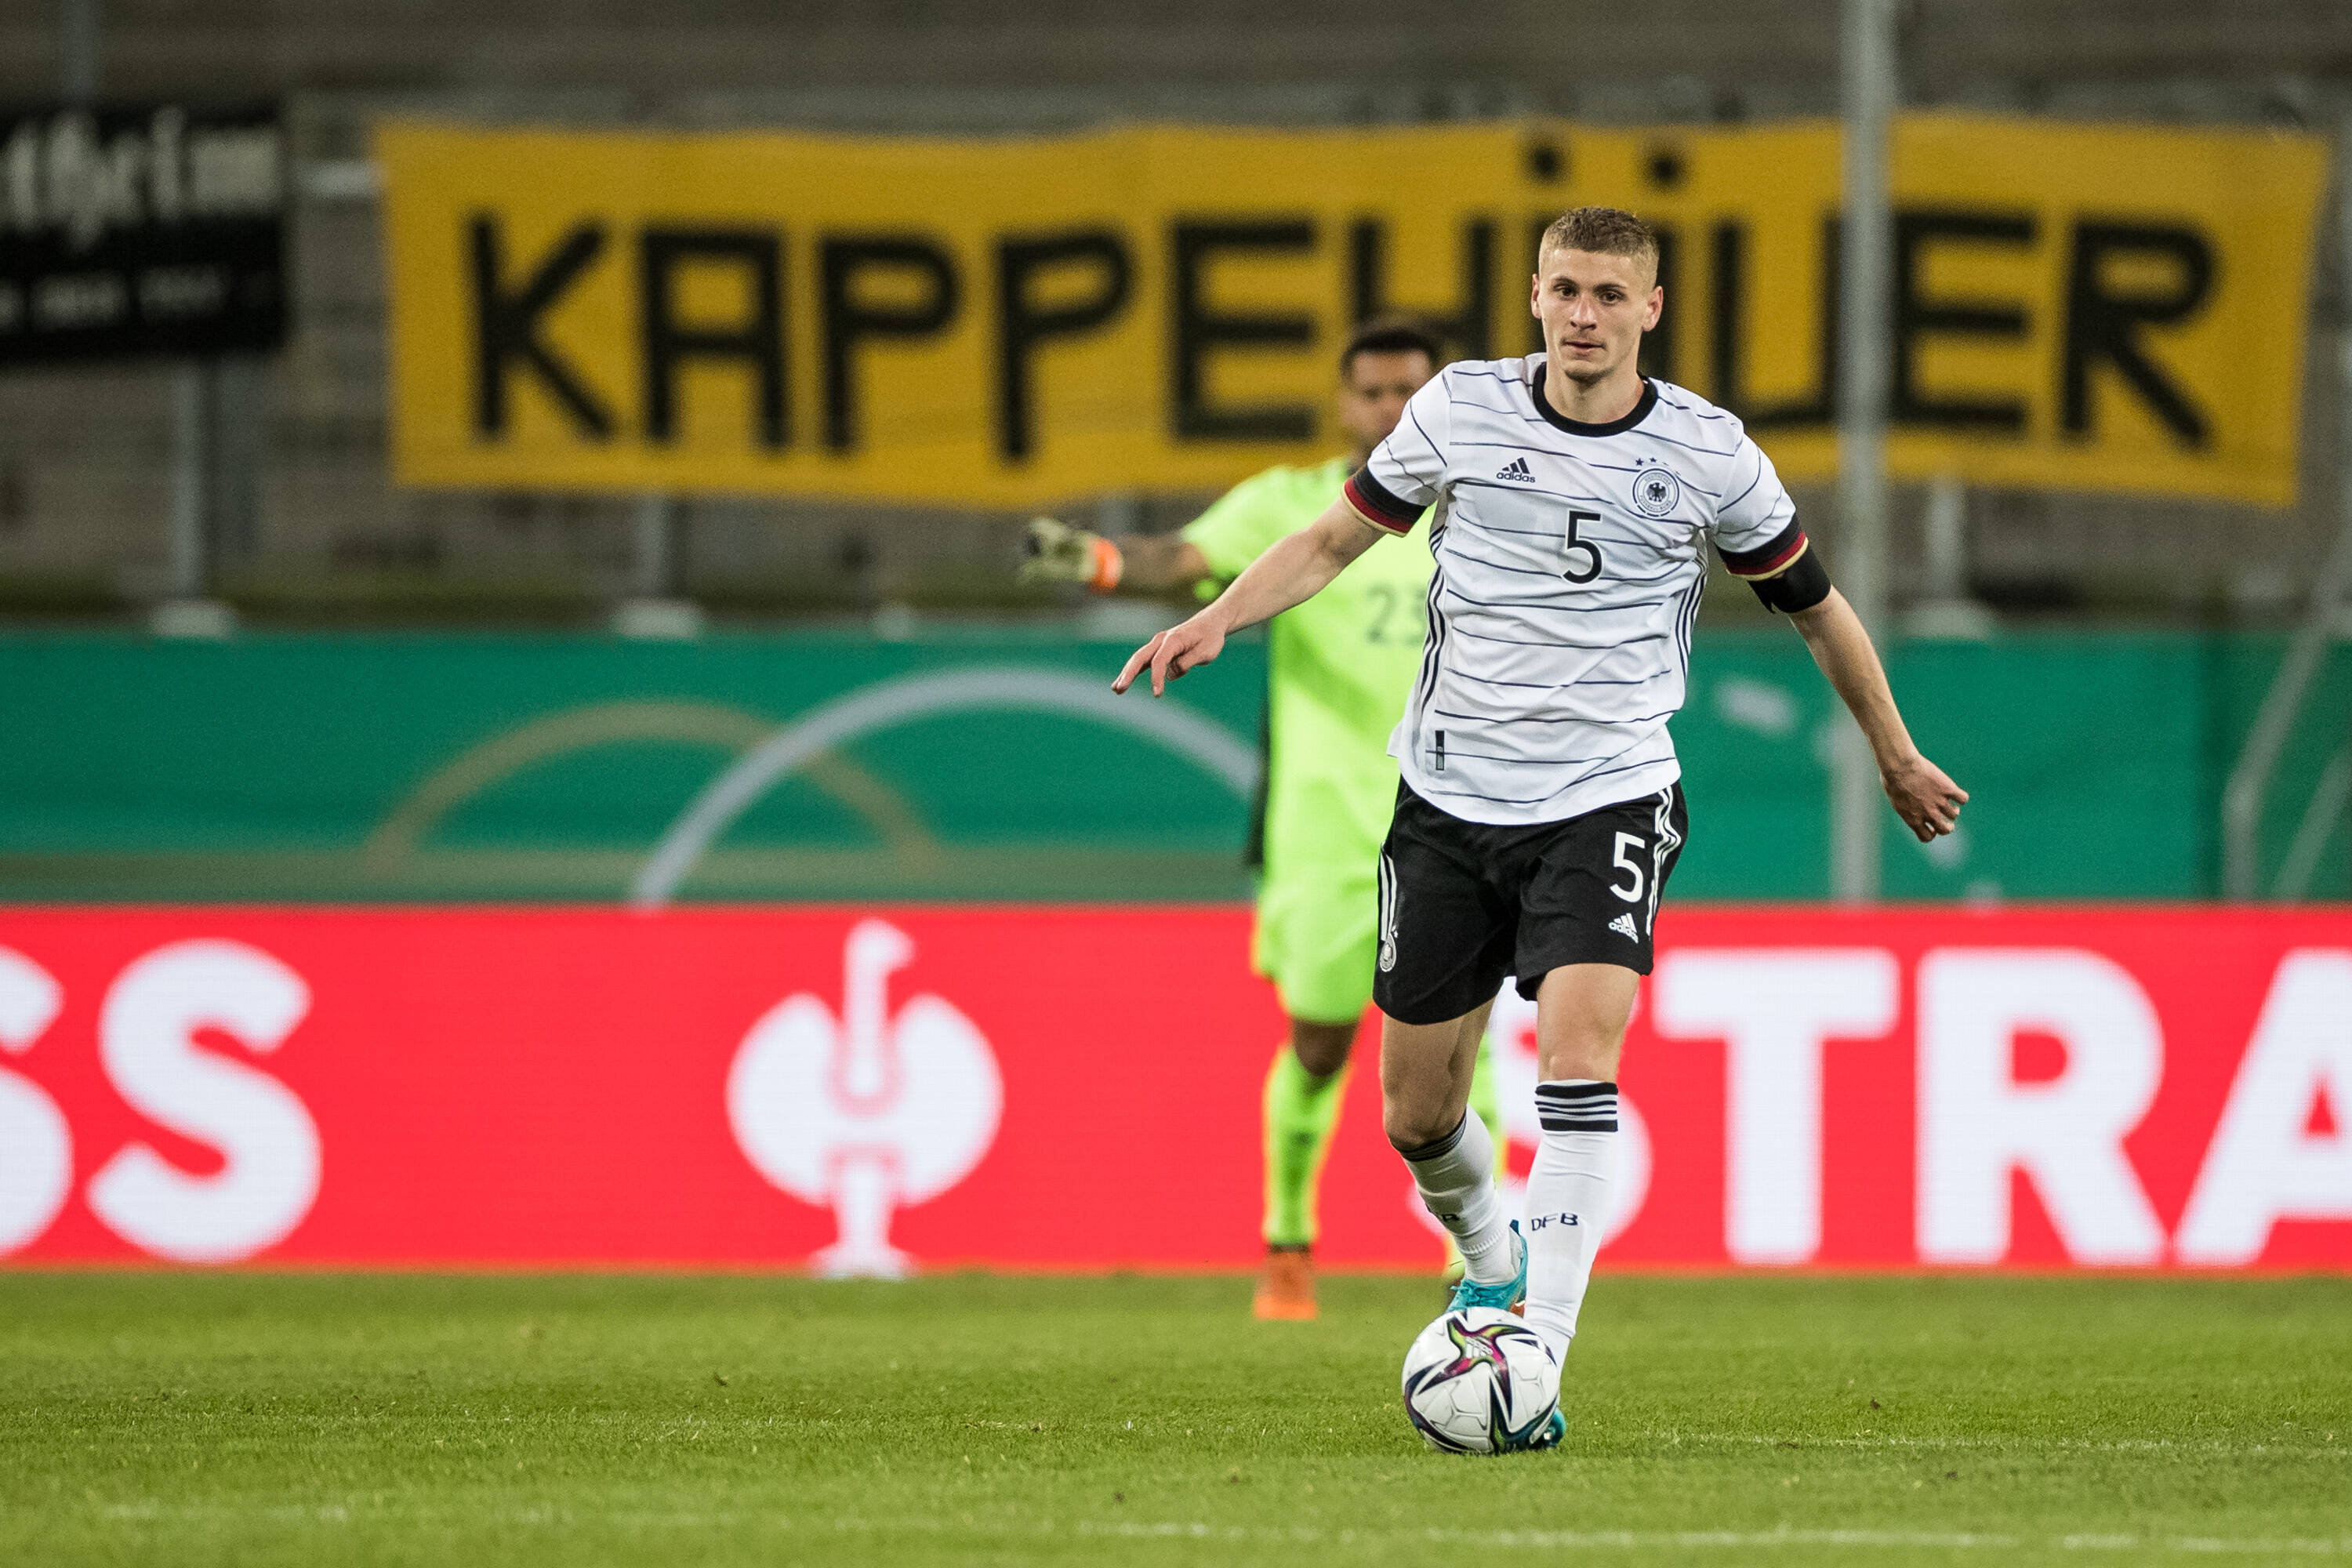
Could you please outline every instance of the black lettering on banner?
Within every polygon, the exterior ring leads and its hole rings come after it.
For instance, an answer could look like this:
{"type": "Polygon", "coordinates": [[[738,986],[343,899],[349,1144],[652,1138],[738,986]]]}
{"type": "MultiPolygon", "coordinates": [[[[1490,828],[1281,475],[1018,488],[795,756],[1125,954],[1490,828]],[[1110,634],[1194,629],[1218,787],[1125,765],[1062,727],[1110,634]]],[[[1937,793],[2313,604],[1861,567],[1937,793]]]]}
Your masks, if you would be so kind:
{"type": "Polygon", "coordinates": [[[2005,216],[1975,212],[1932,209],[1898,211],[1895,218],[1893,342],[1890,421],[1962,429],[2022,432],[2027,418],[2023,399],[1929,395],[1917,386],[1919,339],[1927,333],[1959,334],[1989,339],[2023,340],[2027,333],[2027,315],[2021,307],[1989,300],[1933,300],[1923,295],[1922,262],[1930,247],[1941,242],[2025,247],[2034,241],[2036,226],[2031,215],[2005,216]]]}
{"type": "Polygon", "coordinates": [[[912,235],[825,237],[820,247],[826,447],[845,452],[857,446],[859,427],[855,355],[859,343],[869,339],[914,339],[936,334],[952,322],[960,307],[960,278],[951,256],[928,238],[912,235]],[[924,285],[921,300],[912,306],[876,305],[856,299],[859,275],[886,268],[919,276],[924,285]]]}
{"type": "Polygon", "coordinates": [[[2214,276],[2214,258],[2206,237],[2186,226],[2106,222],[2076,222],[2073,233],[2062,377],[2062,426],[2070,436],[2089,436],[2093,427],[2092,372],[2101,361],[2113,367],[2185,447],[2201,448],[2210,443],[2210,423],[2184,389],[2168,377],[2146,353],[2137,337],[2141,327],[2169,325],[2187,319],[2207,300],[2214,276]],[[2109,293],[2105,263],[2117,256],[2168,258],[2177,268],[2177,286],[2165,292],[2109,293]]]}
{"type": "Polygon", "coordinates": [[[1713,232],[1711,337],[1714,401],[1738,415],[1752,428],[1762,429],[1828,425],[1833,418],[1838,387],[1840,253],[1842,232],[1839,217],[1832,213],[1822,220],[1818,269],[1815,393],[1780,404],[1756,405],[1746,385],[1744,356],[1749,292],[1747,278],[1747,227],[1736,219],[1718,224],[1713,232]]]}
{"type": "Polygon", "coordinates": [[[1359,322],[1400,311],[1425,322],[1446,338],[1464,357],[1473,360],[1489,359],[1495,301],[1494,287],[1496,226],[1490,218],[1475,217],[1464,221],[1459,236],[1457,305],[1448,312],[1400,305],[1390,299],[1388,284],[1388,224],[1380,218],[1356,220],[1349,232],[1352,319],[1359,322]]]}
{"type": "MultiPolygon", "coordinates": [[[[1660,243],[1656,280],[1666,291],[1659,327],[1644,334],[1638,353],[1637,366],[1642,374],[1673,381],[1677,362],[1677,328],[1675,314],[1679,280],[1679,235],[1672,225],[1653,225],[1660,243]]],[[[1529,248],[1539,268],[1542,241],[1553,219],[1538,216],[1529,221],[1529,248]]],[[[1541,321],[1536,317],[1530,321],[1529,352],[1541,353],[1548,350],[1541,321]]]]}
{"type": "Polygon", "coordinates": [[[1004,239],[998,247],[998,320],[1000,338],[998,369],[997,426],[999,452],[1007,461],[1024,461],[1035,445],[1032,356],[1046,341],[1080,335],[1107,324],[1126,308],[1131,292],[1132,266],[1128,247],[1121,237],[1108,230],[1087,230],[1042,237],[1004,239]],[[1090,295],[1051,307],[1040,306],[1032,299],[1032,280],[1038,273],[1080,264],[1091,264],[1098,284],[1090,295]]]}
{"type": "Polygon", "coordinates": [[[683,362],[696,358],[741,362],[754,374],[754,440],[773,451],[788,442],[780,236],[771,230],[648,228],[640,235],[640,331],[646,432],[651,440],[666,444],[676,438],[678,370],[683,362]],[[749,285],[750,308],[745,319],[730,326],[685,325],[677,319],[677,275],[684,266],[700,264],[742,268],[749,285]]]}
{"type": "Polygon", "coordinates": [[[1171,227],[1173,279],[1171,323],[1174,432],[1179,440],[1302,441],[1313,438],[1316,421],[1311,405],[1211,405],[1206,400],[1205,370],[1210,353],[1221,349],[1310,348],[1315,341],[1315,323],[1309,316],[1265,312],[1213,312],[1204,296],[1208,268],[1218,255],[1311,254],[1317,236],[1311,220],[1211,223],[1179,222],[1171,227]]]}
{"type": "Polygon", "coordinates": [[[589,440],[610,441],[614,428],[614,416],[571,365],[559,357],[539,334],[541,319],[600,256],[605,238],[604,228],[593,220],[581,222],[557,243],[519,289],[507,287],[501,233],[492,214],[477,213],[469,224],[470,272],[474,299],[475,374],[474,427],[482,437],[501,437],[508,428],[508,372],[517,363],[532,373],[589,440]]]}

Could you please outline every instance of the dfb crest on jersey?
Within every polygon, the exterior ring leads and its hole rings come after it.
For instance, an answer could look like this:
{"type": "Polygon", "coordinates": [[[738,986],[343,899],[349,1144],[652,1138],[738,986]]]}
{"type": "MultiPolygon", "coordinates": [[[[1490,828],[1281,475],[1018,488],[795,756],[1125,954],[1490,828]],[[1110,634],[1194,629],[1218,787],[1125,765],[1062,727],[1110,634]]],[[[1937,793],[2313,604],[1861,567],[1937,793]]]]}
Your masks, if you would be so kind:
{"type": "Polygon", "coordinates": [[[1636,509],[1649,518],[1664,518],[1671,514],[1680,504],[1682,498],[1682,485],[1677,476],[1669,468],[1659,466],[1643,468],[1636,473],[1633,482],[1633,499],[1636,509]]]}

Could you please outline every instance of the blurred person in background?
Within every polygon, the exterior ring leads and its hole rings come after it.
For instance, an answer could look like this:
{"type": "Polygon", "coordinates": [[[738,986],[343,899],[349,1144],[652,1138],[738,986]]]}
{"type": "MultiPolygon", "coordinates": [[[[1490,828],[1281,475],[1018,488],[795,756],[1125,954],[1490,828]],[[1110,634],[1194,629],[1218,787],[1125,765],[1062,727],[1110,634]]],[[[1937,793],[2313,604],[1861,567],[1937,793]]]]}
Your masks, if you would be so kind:
{"type": "MultiPolygon", "coordinates": [[[[1250,839],[1250,863],[1261,872],[1253,948],[1254,970],[1274,984],[1288,1020],[1288,1042],[1276,1050],[1263,1093],[1265,1258],[1253,1306],[1260,1319],[1312,1320],[1318,1312],[1310,1250],[1318,1237],[1317,1189],[1345,1090],[1349,1051],[1372,991],[1378,925],[1377,863],[1396,796],[1400,766],[1386,748],[1419,669],[1433,561],[1425,534],[1416,534],[1400,550],[1372,552],[1329,589],[1271,622],[1264,773],[1250,839]]],[[[1242,482],[1177,533],[1110,538],[1045,517],[1032,521],[1024,581],[1082,583],[1095,592],[1212,599],[1274,543],[1305,527],[1339,499],[1343,484],[1397,425],[1408,401],[1446,361],[1444,341],[1419,323],[1395,318],[1370,321],[1354,330],[1340,353],[1337,414],[1349,450],[1314,467],[1276,466],[1242,482]]],[[[1481,1048],[1471,1102],[1502,1147],[1490,1042],[1481,1048]]]]}

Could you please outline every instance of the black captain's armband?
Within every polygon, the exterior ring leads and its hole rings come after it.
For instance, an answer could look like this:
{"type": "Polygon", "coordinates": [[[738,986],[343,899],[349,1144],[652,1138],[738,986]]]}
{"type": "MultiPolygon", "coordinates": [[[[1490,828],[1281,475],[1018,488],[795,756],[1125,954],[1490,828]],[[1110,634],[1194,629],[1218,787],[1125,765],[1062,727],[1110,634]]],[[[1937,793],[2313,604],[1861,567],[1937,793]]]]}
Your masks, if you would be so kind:
{"type": "Polygon", "coordinates": [[[1407,534],[1428,508],[1415,505],[1393,494],[1372,475],[1368,465],[1359,470],[1346,481],[1342,491],[1352,510],[1387,533],[1407,534]]]}
{"type": "Polygon", "coordinates": [[[1721,552],[1727,568],[1745,582],[1769,609],[1781,613],[1793,613],[1811,608],[1825,600],[1832,586],[1819,556],[1794,519],[1771,541],[1756,550],[1721,552]]]}
{"type": "Polygon", "coordinates": [[[1781,613],[1792,613],[1812,608],[1826,599],[1832,585],[1818,554],[1808,549],[1776,575],[1749,582],[1752,591],[1768,608],[1781,613]]]}

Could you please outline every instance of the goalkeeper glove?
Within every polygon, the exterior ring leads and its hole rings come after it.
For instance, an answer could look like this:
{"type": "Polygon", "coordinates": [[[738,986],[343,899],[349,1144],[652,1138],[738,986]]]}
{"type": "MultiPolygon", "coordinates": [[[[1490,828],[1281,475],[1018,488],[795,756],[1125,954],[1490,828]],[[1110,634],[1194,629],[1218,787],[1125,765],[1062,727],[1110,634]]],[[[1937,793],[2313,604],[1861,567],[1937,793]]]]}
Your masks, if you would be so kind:
{"type": "Polygon", "coordinates": [[[1096,593],[1108,593],[1116,588],[1123,574],[1123,554],[1114,542],[1085,529],[1074,527],[1049,517],[1036,517],[1028,524],[1027,554],[1019,574],[1024,583],[1081,583],[1096,593]]]}

